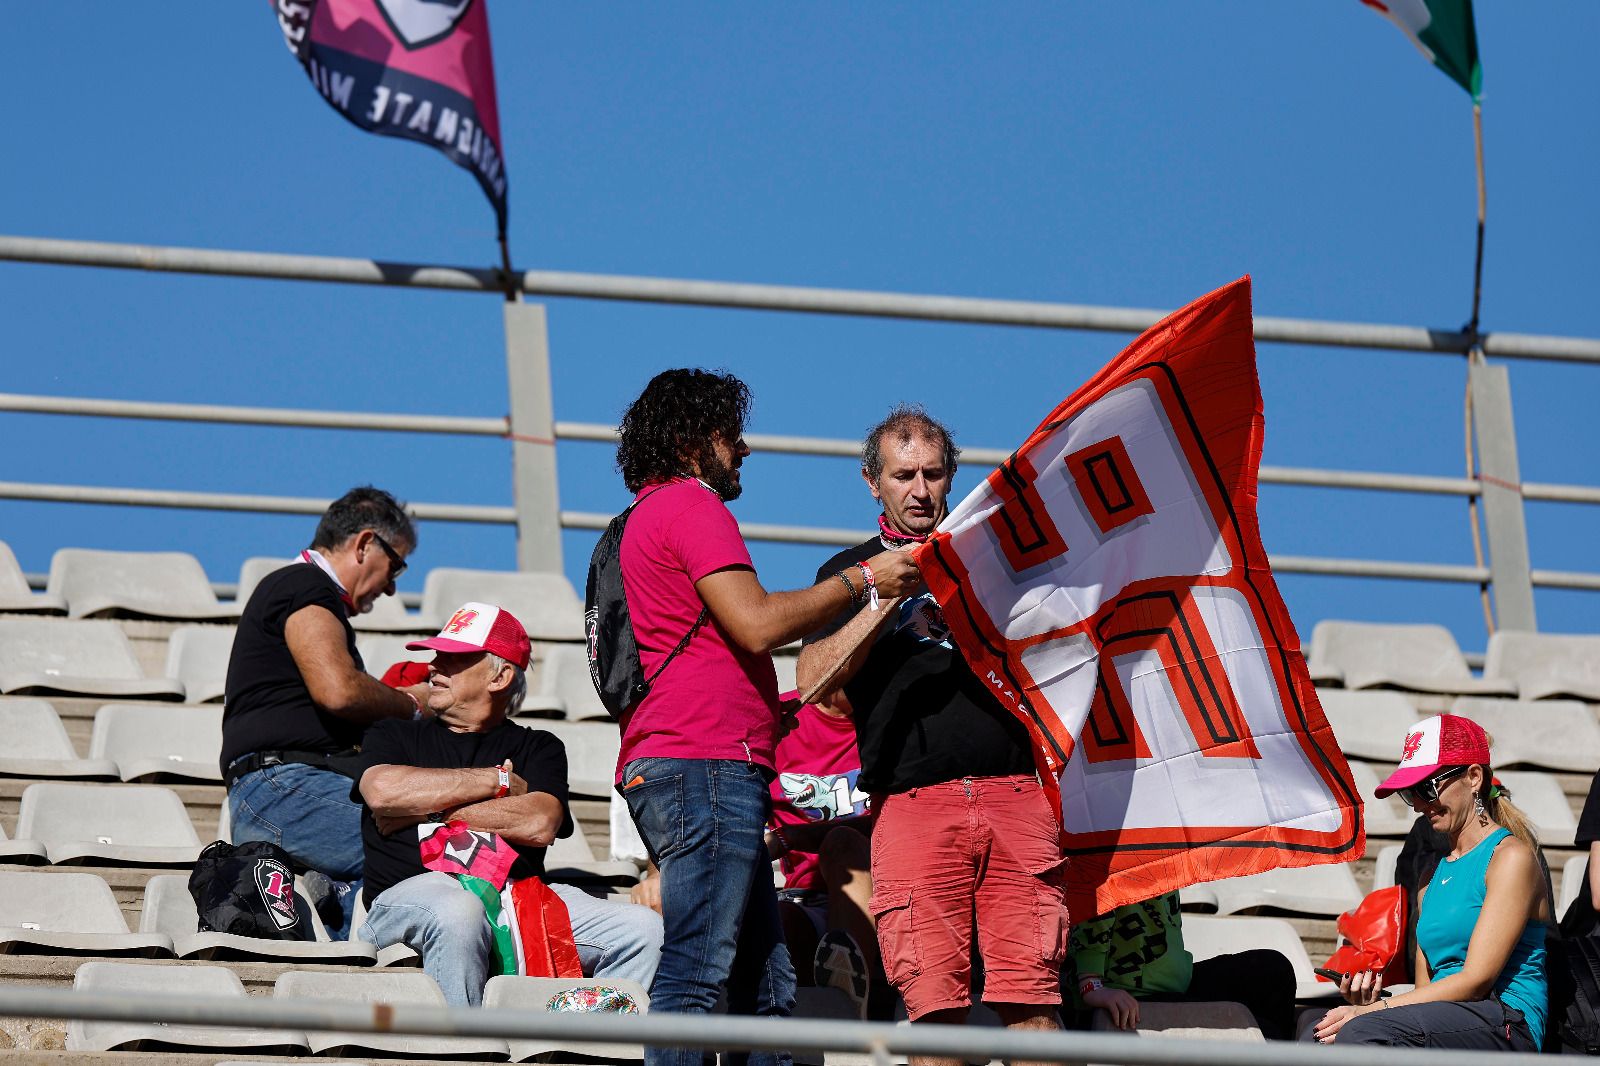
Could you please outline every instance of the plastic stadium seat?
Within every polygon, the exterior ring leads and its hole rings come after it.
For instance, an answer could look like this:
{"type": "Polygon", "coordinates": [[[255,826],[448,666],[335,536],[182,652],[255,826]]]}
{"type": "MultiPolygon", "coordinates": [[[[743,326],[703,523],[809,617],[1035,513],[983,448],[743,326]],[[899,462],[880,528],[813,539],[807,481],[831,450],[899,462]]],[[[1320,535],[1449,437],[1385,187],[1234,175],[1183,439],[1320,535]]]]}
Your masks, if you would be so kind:
{"type": "Polygon", "coordinates": [[[299,562],[298,558],[251,557],[242,562],[237,584],[236,605],[238,614],[242,612],[255,588],[265,576],[283,567],[299,562]]]}
{"type": "Polygon", "coordinates": [[[141,617],[163,619],[228,619],[238,616],[234,608],[219,603],[197,558],[184,552],[133,552],[60,549],[53,555],[47,588],[67,601],[69,617],[141,617]]]}
{"type": "Polygon", "coordinates": [[[511,612],[523,625],[532,640],[579,641],[583,639],[583,606],[571,583],[561,573],[435,568],[425,578],[421,614],[431,627],[440,627],[463,602],[479,602],[497,605],[511,612]]]}
{"type": "Polygon", "coordinates": [[[1396,883],[1397,863],[1403,849],[1403,845],[1386,845],[1378,851],[1375,861],[1373,889],[1392,887],[1396,883]]]}
{"type": "MultiPolygon", "coordinates": [[[[345,942],[277,940],[214,932],[199,932],[196,906],[188,888],[188,874],[161,874],[151,878],[145,887],[140,924],[141,932],[162,933],[174,943],[176,954],[185,959],[203,960],[372,965],[376,958],[376,950],[369,944],[355,940],[345,942]]],[[[315,914],[307,900],[299,893],[297,884],[296,903],[303,918],[311,919],[315,914]]]]}
{"type": "Polygon", "coordinates": [[[18,836],[43,842],[52,864],[87,864],[191,866],[201,846],[181,800],[169,789],[151,786],[38,783],[23,789],[18,820],[18,836]]]}
{"type": "Polygon", "coordinates": [[[422,615],[408,612],[399,595],[383,595],[374,602],[371,611],[354,616],[350,619],[353,628],[360,632],[406,632],[417,633],[436,630],[438,626],[422,615]]]}
{"type": "Polygon", "coordinates": [[[648,854],[626,803],[614,788],[608,798],[609,848],[610,857],[614,860],[631,862],[642,868],[648,860],[648,854]]]}
{"type": "MultiPolygon", "coordinates": [[[[325,1002],[385,1003],[397,1006],[402,1016],[406,1005],[446,1007],[443,995],[431,977],[419,972],[375,971],[321,972],[293,969],[277,977],[273,993],[274,999],[312,999],[325,1002]]],[[[307,1037],[313,1054],[350,1056],[395,1055],[413,1058],[455,1059],[467,1058],[503,1061],[509,1057],[506,1043],[498,1038],[446,1037],[347,1032],[311,1032],[307,1037]]]]}
{"type": "Polygon", "coordinates": [[[225,791],[220,802],[217,835],[217,839],[232,844],[231,829],[231,800],[225,791]]]}
{"type": "Polygon", "coordinates": [[[608,798],[615,792],[614,783],[620,744],[620,732],[613,723],[574,723],[550,720],[522,723],[532,728],[549,732],[562,741],[566,751],[569,791],[575,795],[592,798],[608,798]]]}
{"type": "MultiPolygon", "coordinates": [[[[304,1034],[292,1031],[138,1022],[71,1021],[67,1030],[66,1051],[71,1052],[124,1050],[133,1051],[178,1051],[235,1052],[249,1054],[305,1054],[310,1050],[304,1034]]],[[[223,966],[172,965],[158,966],[91,961],[78,968],[73,985],[75,991],[111,995],[150,994],[174,997],[213,998],[221,996],[248,998],[238,975],[223,966]]]]}
{"type": "Polygon", "coordinates": [[[548,710],[563,714],[569,721],[611,721],[611,717],[594,689],[585,646],[566,644],[541,644],[536,689],[530,691],[522,709],[536,712],[548,710]]]}
{"type": "Polygon", "coordinates": [[[1534,772],[1509,772],[1496,770],[1496,776],[1510,792],[1512,801],[1528,816],[1543,846],[1572,847],[1578,825],[1566,796],[1556,780],[1545,774],[1534,772]]]}
{"type": "Polygon", "coordinates": [[[1343,672],[1345,688],[1358,689],[1385,687],[1428,693],[1516,695],[1516,686],[1507,682],[1473,677],[1452,634],[1439,625],[1388,625],[1323,620],[1314,627],[1310,661],[1335,667],[1343,672]]]}
{"type": "MultiPolygon", "coordinates": [[[[573,979],[539,978],[501,975],[490,978],[485,988],[483,1007],[515,1010],[528,1013],[546,1013],[552,996],[569,989],[597,986],[614,988],[630,994],[643,1014],[649,1010],[649,993],[636,982],[618,979],[573,979]]],[[[640,1062],[643,1058],[643,1047],[631,1045],[548,1039],[544,1040],[510,1040],[509,1045],[511,1059],[518,1062],[534,1060],[568,1062],[573,1061],[640,1062]]]]}
{"type": "Polygon", "coordinates": [[[1571,697],[1591,701],[1600,701],[1600,636],[1544,634],[1500,631],[1490,636],[1483,676],[1514,683],[1523,699],[1538,700],[1553,697],[1571,697]]]}
{"type": "MultiPolygon", "coordinates": [[[[1248,1008],[1241,1004],[1227,1001],[1171,1003],[1156,1001],[1140,1001],[1138,1006],[1139,1018],[1135,1034],[1144,1037],[1264,1042],[1265,1038],[1248,1008]]],[[[1094,1010],[1090,1029],[1101,1032],[1116,1031],[1106,1010],[1094,1010]]]]}
{"type": "Polygon", "coordinates": [[[1323,998],[1337,995],[1337,986],[1317,980],[1311,960],[1293,925],[1284,919],[1265,917],[1212,916],[1184,914],[1182,921],[1184,945],[1197,962],[1220,955],[1261,948],[1276,950],[1290,960],[1295,976],[1297,998],[1323,998]]]}
{"type": "Polygon", "coordinates": [[[100,759],[79,759],[53,706],[45,700],[30,698],[0,699],[0,738],[4,738],[0,753],[0,776],[67,778],[112,780],[118,776],[114,762],[100,759]]]}
{"type": "Polygon", "coordinates": [[[123,781],[147,781],[177,780],[207,783],[222,781],[220,769],[222,707],[179,707],[123,704],[104,705],[96,713],[90,745],[91,758],[113,760],[123,781]]]}
{"type": "Polygon", "coordinates": [[[1580,854],[1569,857],[1563,865],[1560,896],[1556,912],[1557,919],[1565,915],[1568,909],[1586,887],[1586,874],[1589,858],[1588,854],[1580,854]]]}
{"type": "Polygon", "coordinates": [[[1416,815],[1397,798],[1392,796],[1381,799],[1375,798],[1375,791],[1381,780],[1367,763],[1351,762],[1350,767],[1354,783],[1365,802],[1365,823],[1368,836],[1391,837],[1403,837],[1408,833],[1416,815]]]}
{"type": "Polygon", "coordinates": [[[361,632],[357,637],[357,649],[361,656],[365,673],[380,679],[390,666],[397,662],[409,662],[428,663],[432,661],[434,652],[426,650],[410,651],[404,645],[415,638],[408,636],[396,636],[361,632]]]}
{"type": "Polygon", "coordinates": [[[1342,689],[1319,689],[1317,694],[1341,750],[1348,755],[1382,760],[1399,758],[1407,732],[1421,717],[1405,696],[1393,691],[1362,691],[1342,689]]]}
{"type": "Polygon", "coordinates": [[[3,827],[0,827],[0,863],[20,865],[45,865],[49,862],[44,844],[34,840],[13,840],[7,837],[3,827]]]}
{"type": "Polygon", "coordinates": [[[777,686],[780,694],[786,694],[797,690],[796,672],[797,666],[797,655],[775,654],[772,658],[777,679],[777,686]]]}
{"type": "Polygon", "coordinates": [[[130,933],[119,905],[109,885],[99,876],[85,873],[0,872],[0,954],[17,954],[170,957],[174,949],[171,938],[156,932],[130,933]]]}
{"type": "Polygon", "coordinates": [[[1215,896],[1218,913],[1227,915],[1255,908],[1265,908],[1302,914],[1334,917],[1360,904],[1362,894],[1348,865],[1339,863],[1295,868],[1282,868],[1256,874],[1210,882],[1205,885],[1215,896]]]}
{"type": "Polygon", "coordinates": [[[0,540],[0,611],[63,614],[67,611],[64,599],[47,592],[39,594],[33,592],[9,545],[0,540]]]}
{"type": "Polygon", "coordinates": [[[558,837],[545,853],[546,879],[566,883],[585,883],[598,882],[631,886],[639,881],[639,869],[634,864],[621,861],[596,859],[581,824],[574,820],[572,824],[573,832],[569,837],[558,837]]]}
{"type": "Polygon", "coordinates": [[[1600,765],[1600,725],[1587,705],[1571,700],[1549,700],[1533,702],[1475,697],[1461,697],[1452,702],[1451,713],[1473,719],[1493,737],[1492,754],[1496,766],[1525,765],[1557,770],[1591,773],[1600,765]]]}
{"type": "Polygon", "coordinates": [[[184,686],[187,699],[193,703],[221,702],[225,694],[226,678],[236,628],[210,625],[187,625],[175,628],[169,636],[166,673],[180,681],[184,686]]]}
{"type": "Polygon", "coordinates": [[[183,698],[183,685],[172,678],[146,678],[124,633],[115,622],[0,618],[0,691],[9,694],[55,694],[81,696],[183,698]]]}

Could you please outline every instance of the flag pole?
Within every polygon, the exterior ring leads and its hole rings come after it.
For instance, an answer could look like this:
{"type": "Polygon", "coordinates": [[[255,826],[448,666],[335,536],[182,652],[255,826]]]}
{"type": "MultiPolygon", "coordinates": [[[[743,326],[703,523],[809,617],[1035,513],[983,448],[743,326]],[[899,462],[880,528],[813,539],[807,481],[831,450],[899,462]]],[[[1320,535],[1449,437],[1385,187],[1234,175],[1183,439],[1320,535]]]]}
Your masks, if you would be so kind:
{"type": "Polygon", "coordinates": [[[1477,226],[1472,309],[1468,329],[1473,346],[1481,350],[1478,340],[1478,332],[1481,296],[1481,285],[1484,250],[1486,205],[1486,193],[1481,106],[1476,100],[1473,105],[1473,117],[1477,189],[1477,226]]]}
{"type": "MultiPolygon", "coordinates": [[[[507,232],[505,228],[501,227],[498,234],[498,239],[501,255],[501,266],[507,302],[516,302],[519,294],[519,288],[511,264],[507,232]]],[[[1480,260],[1481,258],[1481,216],[1480,218],[1480,260]]]]}
{"type": "MultiPolygon", "coordinates": [[[[1481,104],[1474,99],[1473,116],[1477,194],[1477,227],[1471,315],[1466,327],[1469,344],[1468,355],[1469,363],[1484,360],[1479,330],[1486,213],[1486,190],[1483,143],[1481,104]]],[[[1469,380],[1466,390],[1464,418],[1466,439],[1467,477],[1472,480],[1477,477],[1473,427],[1473,399],[1469,380]]],[[[1481,567],[1484,563],[1478,496],[1470,496],[1468,501],[1475,562],[1481,567]]],[[[1487,631],[1492,635],[1497,629],[1488,583],[1480,581],[1480,595],[1487,631]]]]}

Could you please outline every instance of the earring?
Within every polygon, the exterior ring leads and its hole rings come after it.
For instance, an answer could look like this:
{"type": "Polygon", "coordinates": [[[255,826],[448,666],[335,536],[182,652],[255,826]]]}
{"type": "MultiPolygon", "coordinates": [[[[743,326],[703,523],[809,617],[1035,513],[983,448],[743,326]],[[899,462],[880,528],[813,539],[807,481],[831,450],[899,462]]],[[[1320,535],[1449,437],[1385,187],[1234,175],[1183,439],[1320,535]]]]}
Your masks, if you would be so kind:
{"type": "Polygon", "coordinates": [[[1474,812],[1481,827],[1487,827],[1490,820],[1485,807],[1482,794],[1478,792],[1474,799],[1474,812]]]}

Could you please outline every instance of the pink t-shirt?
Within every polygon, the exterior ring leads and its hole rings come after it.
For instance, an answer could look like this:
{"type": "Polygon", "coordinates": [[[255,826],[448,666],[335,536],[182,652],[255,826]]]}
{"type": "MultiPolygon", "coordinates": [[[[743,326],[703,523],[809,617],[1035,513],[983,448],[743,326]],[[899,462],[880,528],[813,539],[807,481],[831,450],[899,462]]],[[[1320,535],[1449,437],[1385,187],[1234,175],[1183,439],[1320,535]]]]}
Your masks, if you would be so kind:
{"type": "MultiPolygon", "coordinates": [[[[654,683],[650,693],[623,723],[617,777],[630,760],[645,757],[748,760],[772,768],[777,729],[778,686],[770,654],[751,654],[739,647],[710,617],[654,683]]],[[[712,572],[731,566],[752,567],[750,555],[731,513],[719,496],[692,477],[644,487],[638,497],[649,496],[630,514],[620,551],[623,584],[645,675],[651,677],[694,622],[704,605],[693,584],[712,572]]]]}
{"type": "MultiPolygon", "coordinates": [[[[867,814],[869,797],[856,788],[861,764],[853,721],[848,717],[831,715],[808,703],[799,711],[797,727],[780,741],[776,751],[778,776],[772,784],[773,824],[782,827],[867,814]]],[[[821,879],[819,855],[792,849],[780,859],[787,889],[826,889],[821,879]]]]}

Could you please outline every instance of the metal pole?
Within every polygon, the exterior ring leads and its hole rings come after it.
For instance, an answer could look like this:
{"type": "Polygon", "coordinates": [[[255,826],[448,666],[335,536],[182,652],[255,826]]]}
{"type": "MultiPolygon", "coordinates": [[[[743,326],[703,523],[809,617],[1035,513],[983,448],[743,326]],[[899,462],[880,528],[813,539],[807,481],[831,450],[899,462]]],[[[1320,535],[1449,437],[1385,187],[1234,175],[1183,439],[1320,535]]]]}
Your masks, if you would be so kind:
{"type": "MultiPolygon", "coordinates": [[[[859,316],[963,322],[992,325],[1130,333],[1141,332],[1166,314],[1161,310],[661,278],[529,270],[517,276],[521,292],[532,295],[859,316]]],[[[325,257],[0,236],[0,260],[205,274],[438,289],[502,294],[502,270],[325,257]]],[[[1472,337],[1464,330],[1261,316],[1255,319],[1254,337],[1262,342],[1459,354],[1468,351],[1472,337]]],[[[1484,350],[1489,356],[1600,364],[1600,339],[1493,333],[1480,336],[1484,350]]]]}
{"type": "Polygon", "coordinates": [[[513,493],[517,517],[517,559],[519,570],[561,572],[563,567],[554,428],[545,309],[540,305],[510,299],[503,305],[509,387],[513,493]]]}
{"type": "Polygon", "coordinates": [[[1483,484],[1482,496],[1497,628],[1533,632],[1537,630],[1523,502],[1507,369],[1476,358],[1469,360],[1468,369],[1472,401],[1474,429],[1480,463],[1479,478],[1483,484]]]}

